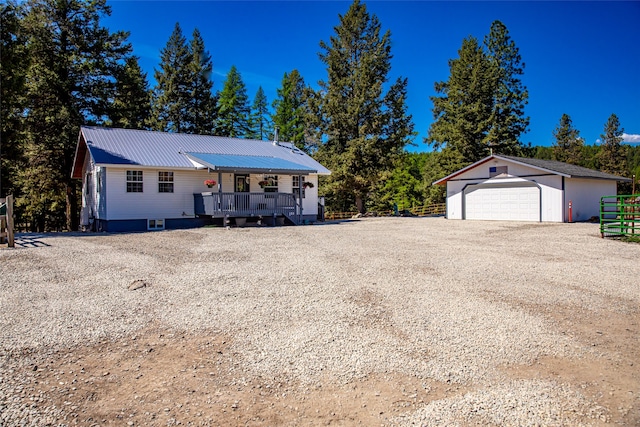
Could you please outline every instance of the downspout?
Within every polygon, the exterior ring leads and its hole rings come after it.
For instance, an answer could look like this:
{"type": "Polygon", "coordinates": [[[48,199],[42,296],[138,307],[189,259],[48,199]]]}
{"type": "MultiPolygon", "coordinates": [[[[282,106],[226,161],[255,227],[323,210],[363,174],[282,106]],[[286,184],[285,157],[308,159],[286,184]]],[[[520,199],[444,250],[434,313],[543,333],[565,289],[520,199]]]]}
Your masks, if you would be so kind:
{"type": "Polygon", "coordinates": [[[562,176],[562,222],[567,222],[566,209],[566,195],[565,180],[565,176],[562,176]]]}

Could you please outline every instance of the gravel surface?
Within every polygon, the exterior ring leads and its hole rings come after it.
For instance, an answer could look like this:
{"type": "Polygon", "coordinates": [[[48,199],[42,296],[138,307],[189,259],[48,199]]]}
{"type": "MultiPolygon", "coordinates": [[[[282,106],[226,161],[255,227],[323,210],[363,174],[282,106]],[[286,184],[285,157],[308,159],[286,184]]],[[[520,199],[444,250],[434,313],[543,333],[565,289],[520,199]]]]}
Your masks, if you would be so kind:
{"type": "Polygon", "coordinates": [[[49,404],[43,397],[24,390],[25,372],[42,358],[72,347],[128,338],[154,323],[175,331],[217,333],[232,337],[229,349],[239,362],[230,364],[229,375],[241,381],[288,378],[301,389],[326,384],[350,384],[372,376],[403,375],[440,387],[458,387],[462,392],[429,400],[384,422],[391,425],[594,425],[640,421],[640,378],[632,362],[638,355],[640,303],[640,245],[599,238],[598,225],[451,221],[440,218],[370,218],[361,220],[296,227],[208,228],[132,234],[72,234],[18,235],[18,249],[0,249],[0,426],[62,424],[65,409],[49,404]],[[592,365],[604,370],[616,365],[611,377],[626,376],[625,399],[603,402],[588,371],[592,365]],[[557,364],[544,371],[540,361],[557,364]],[[607,330],[601,322],[612,322],[607,330]]]}

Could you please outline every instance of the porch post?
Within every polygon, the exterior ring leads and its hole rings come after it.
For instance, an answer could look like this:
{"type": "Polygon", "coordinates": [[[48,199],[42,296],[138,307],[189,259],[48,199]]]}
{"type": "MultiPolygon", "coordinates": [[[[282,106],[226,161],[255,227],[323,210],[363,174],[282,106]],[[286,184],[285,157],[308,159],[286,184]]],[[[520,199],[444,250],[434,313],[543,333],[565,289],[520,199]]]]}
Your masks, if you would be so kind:
{"type": "Polygon", "coordinates": [[[220,170],[218,173],[218,192],[221,193],[222,191],[222,174],[220,170]]]}
{"type": "Polygon", "coordinates": [[[302,224],[302,218],[303,214],[302,209],[303,211],[302,205],[303,207],[303,197],[302,199],[303,184],[302,175],[298,174],[299,189],[298,193],[299,201],[299,211],[298,224],[302,224]]]}

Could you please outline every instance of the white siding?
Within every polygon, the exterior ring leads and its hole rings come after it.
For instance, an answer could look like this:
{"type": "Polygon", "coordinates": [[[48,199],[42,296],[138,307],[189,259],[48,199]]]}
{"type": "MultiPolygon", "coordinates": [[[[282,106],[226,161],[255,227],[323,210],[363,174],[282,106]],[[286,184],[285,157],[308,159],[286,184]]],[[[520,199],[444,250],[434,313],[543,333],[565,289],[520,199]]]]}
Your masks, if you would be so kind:
{"type": "Polygon", "coordinates": [[[95,166],[90,156],[86,156],[83,167],[82,176],[82,192],[80,218],[80,226],[89,226],[90,220],[105,218],[105,199],[104,184],[105,168],[95,166]]]}
{"type": "Polygon", "coordinates": [[[95,203],[95,186],[93,165],[90,156],[86,156],[83,166],[82,173],[82,195],[80,217],[80,225],[85,227],[89,225],[89,218],[93,216],[94,218],[97,207],[95,203]]]}
{"type": "Polygon", "coordinates": [[[318,175],[310,175],[305,178],[306,181],[313,183],[313,188],[305,188],[305,197],[303,200],[303,215],[316,215],[318,211],[318,175]]]}
{"type": "Polygon", "coordinates": [[[462,219],[464,214],[463,209],[463,193],[465,186],[482,183],[501,183],[530,181],[537,184],[540,188],[542,208],[542,222],[562,222],[563,205],[562,177],[554,174],[548,174],[533,168],[500,159],[496,159],[478,166],[452,178],[447,183],[447,219],[462,219]],[[490,178],[490,167],[507,166],[507,175],[490,178]]]}
{"type": "MultiPolygon", "coordinates": [[[[204,185],[204,180],[209,179],[219,180],[217,174],[210,174],[206,171],[137,168],[135,166],[124,169],[109,167],[106,174],[106,186],[108,203],[106,220],[116,220],[150,218],[158,219],[177,218],[194,218],[194,199],[193,194],[211,190],[204,185]],[[143,193],[126,193],[126,170],[143,170],[143,193]],[[158,171],[174,171],[174,193],[159,193],[158,188],[158,171]]],[[[223,188],[226,192],[225,186],[226,181],[223,173],[223,188]]],[[[232,191],[232,181],[229,185],[229,191],[232,191]]]]}
{"type": "Polygon", "coordinates": [[[616,195],[617,189],[617,183],[614,181],[589,179],[575,178],[566,179],[565,188],[566,193],[565,202],[567,208],[565,211],[565,221],[568,221],[568,205],[570,200],[572,203],[572,221],[585,221],[589,219],[593,216],[599,216],[600,202],[601,197],[605,196],[616,195]]]}
{"type": "MultiPolygon", "coordinates": [[[[194,218],[194,193],[198,193],[218,190],[208,188],[203,182],[208,179],[220,180],[217,172],[209,173],[205,170],[181,170],[138,168],[134,166],[123,168],[106,167],[105,191],[108,202],[106,213],[101,219],[112,220],[146,219],[194,218]],[[126,170],[143,170],[143,193],[126,193],[126,170]],[[174,193],[159,193],[158,188],[158,175],[160,171],[174,171],[174,193]]],[[[307,189],[303,207],[305,215],[317,213],[317,175],[313,175],[307,179],[314,183],[314,188],[307,189]]],[[[222,192],[234,192],[234,173],[222,173],[222,192]]],[[[280,192],[291,192],[292,177],[287,175],[278,175],[278,188],[280,192]]],[[[250,192],[263,192],[258,184],[263,178],[263,174],[251,174],[250,179],[250,192]]]]}

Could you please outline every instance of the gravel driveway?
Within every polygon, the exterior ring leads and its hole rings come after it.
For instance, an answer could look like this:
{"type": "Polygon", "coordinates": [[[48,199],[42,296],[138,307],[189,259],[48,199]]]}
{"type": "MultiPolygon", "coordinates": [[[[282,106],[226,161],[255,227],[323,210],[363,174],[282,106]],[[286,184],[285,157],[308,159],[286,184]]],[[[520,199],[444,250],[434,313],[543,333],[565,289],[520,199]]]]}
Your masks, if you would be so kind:
{"type": "Polygon", "coordinates": [[[640,425],[640,245],[600,239],[597,225],[456,221],[439,218],[371,218],[311,226],[263,228],[211,228],[128,234],[18,235],[18,249],[0,248],[0,425],[133,425],[219,425],[223,424],[350,425],[575,425],[640,425]],[[159,377],[175,368],[163,391],[159,377]],[[180,362],[196,354],[201,362],[180,362]],[[146,369],[144,377],[134,377],[132,371],[146,369]],[[112,398],[119,405],[104,406],[112,398]]]}

